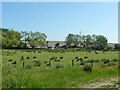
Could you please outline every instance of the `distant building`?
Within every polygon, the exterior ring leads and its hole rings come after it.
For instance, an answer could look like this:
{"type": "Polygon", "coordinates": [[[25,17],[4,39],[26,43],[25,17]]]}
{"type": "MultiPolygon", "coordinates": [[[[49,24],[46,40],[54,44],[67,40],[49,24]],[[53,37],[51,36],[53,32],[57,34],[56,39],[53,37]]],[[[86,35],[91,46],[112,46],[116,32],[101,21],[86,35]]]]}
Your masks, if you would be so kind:
{"type": "MultiPolygon", "coordinates": [[[[48,43],[48,47],[46,46],[42,46],[42,47],[38,45],[36,48],[47,48],[51,49],[58,48],[65,48],[66,44],[65,41],[49,41],[48,43]],[[55,48],[56,43],[60,43],[60,45],[56,47],[55,48]]],[[[108,46],[112,47],[113,49],[114,47],[114,45],[118,43],[108,43],[108,46]]],[[[28,48],[32,48],[29,44],[27,40],[26,43],[28,47],[28,48]]],[[[80,47],[80,44],[78,44],[77,47],[80,47]]],[[[70,46],[75,47],[73,44],[70,46]]],[[[26,42],[24,41],[23,41],[24,43],[26,42]]]]}
{"type": "Polygon", "coordinates": [[[116,43],[108,43],[108,47],[109,46],[113,48],[114,48],[115,44],[118,44],[116,43]]]}

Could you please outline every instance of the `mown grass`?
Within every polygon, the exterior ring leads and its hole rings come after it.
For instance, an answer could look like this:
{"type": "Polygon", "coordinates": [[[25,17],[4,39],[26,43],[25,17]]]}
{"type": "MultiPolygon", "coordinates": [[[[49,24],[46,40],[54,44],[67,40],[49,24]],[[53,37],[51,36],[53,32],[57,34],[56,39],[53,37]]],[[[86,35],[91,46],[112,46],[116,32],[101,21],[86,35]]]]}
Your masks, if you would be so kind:
{"type": "MultiPolygon", "coordinates": [[[[2,82],[3,88],[62,88],[81,87],[85,85],[85,84],[89,84],[91,80],[95,81],[96,82],[100,80],[98,79],[102,79],[110,77],[117,77],[118,74],[117,65],[113,66],[108,66],[104,67],[100,65],[104,63],[102,62],[101,61],[103,59],[110,59],[110,60],[114,59],[118,59],[118,52],[116,51],[102,52],[101,50],[97,55],[93,50],[91,53],[82,51],[74,52],[70,52],[72,51],[62,53],[58,52],[50,52],[40,51],[33,52],[29,50],[31,52],[26,52],[26,50],[3,50],[3,55],[2,64],[3,68],[2,77],[2,82]],[[92,72],[86,72],[82,70],[83,65],[80,65],[80,62],[75,59],[75,57],[82,58],[85,60],[83,61],[92,60],[98,60],[99,58],[100,62],[95,62],[93,65],[93,67],[92,72]],[[53,60],[51,60],[51,66],[46,66],[46,64],[49,63],[51,57],[57,57],[56,61],[57,60],[60,60],[60,62],[57,62],[53,60]],[[39,66],[35,66],[33,61],[39,61],[41,65],[39,66]],[[62,65],[65,67],[61,68],[56,68],[56,65],[62,65]],[[72,68],[72,60],[76,61],[75,62],[75,64],[72,68]],[[24,68],[28,65],[29,65],[32,67],[29,69],[24,68]],[[25,67],[23,68],[23,60],[25,63],[25,67]],[[15,61],[16,61],[16,65],[11,63],[15,61]],[[21,59],[22,55],[24,58],[22,61],[21,59]],[[85,59],[83,58],[87,56],[88,58],[85,59]],[[7,61],[11,59],[12,61],[7,61]],[[63,57],[61,60],[60,57],[63,57]],[[47,63],[43,63],[46,61],[47,63]],[[37,58],[32,58],[35,57],[37,58]]],[[[116,62],[111,62],[116,64],[118,63],[116,62]]]]}

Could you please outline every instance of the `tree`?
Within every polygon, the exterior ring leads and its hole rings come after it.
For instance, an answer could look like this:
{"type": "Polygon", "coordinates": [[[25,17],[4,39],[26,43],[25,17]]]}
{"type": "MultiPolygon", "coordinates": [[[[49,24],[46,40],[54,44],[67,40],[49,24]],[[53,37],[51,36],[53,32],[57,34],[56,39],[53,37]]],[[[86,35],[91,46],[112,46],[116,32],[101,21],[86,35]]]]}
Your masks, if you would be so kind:
{"type": "Polygon", "coordinates": [[[38,45],[42,45],[41,46],[45,44],[46,43],[46,39],[47,37],[44,33],[36,32],[32,33],[34,32],[29,32],[29,33],[25,31],[24,32],[22,31],[21,33],[16,31],[2,28],[0,28],[0,31],[2,36],[0,36],[2,39],[2,48],[27,48],[27,43],[26,42],[27,40],[29,45],[30,43],[30,46],[34,48],[35,47],[38,45]],[[23,39],[24,41],[25,42],[22,41],[23,39]]]}
{"type": "Polygon", "coordinates": [[[29,33],[25,31],[23,31],[22,30],[21,35],[24,39],[26,45],[27,36],[28,38],[29,33]]]}
{"type": "Polygon", "coordinates": [[[96,43],[95,47],[97,48],[95,49],[101,50],[106,48],[108,44],[107,43],[107,38],[102,35],[100,35],[96,37],[96,42],[94,43],[96,43]]]}
{"type": "Polygon", "coordinates": [[[12,30],[1,28],[0,29],[0,30],[2,34],[2,48],[17,48],[19,44],[21,37],[19,32],[12,30]]]}
{"type": "Polygon", "coordinates": [[[83,36],[79,35],[79,38],[80,48],[82,44],[82,37],[83,36]]]}
{"type": "Polygon", "coordinates": [[[86,35],[86,46],[90,46],[92,43],[92,39],[90,35],[88,35],[90,34],[86,35]]]}
{"type": "Polygon", "coordinates": [[[59,46],[60,44],[61,43],[56,43],[55,46],[59,46]]]}
{"type": "Polygon", "coordinates": [[[48,48],[49,41],[46,41],[46,45],[48,48]]]}
{"type": "Polygon", "coordinates": [[[73,42],[76,47],[80,42],[80,45],[84,45],[82,46],[87,48],[85,49],[98,49],[99,50],[104,49],[108,47],[107,40],[107,38],[102,35],[97,35],[93,34],[92,37],[90,34],[86,35],[82,35],[81,37],[81,35],[73,34],[68,34],[67,38],[66,36],[66,42],[65,40],[66,44],[66,46],[67,44],[69,48],[73,42]]]}
{"type": "Polygon", "coordinates": [[[75,44],[73,45],[76,46],[79,44],[79,35],[75,34],[74,36],[73,34],[73,40],[71,41],[75,44]]]}
{"type": "Polygon", "coordinates": [[[86,47],[86,36],[84,35],[82,35],[82,43],[83,47],[86,47]]]}
{"type": "Polygon", "coordinates": [[[71,45],[73,42],[73,36],[75,35],[71,34],[67,34],[69,35],[67,36],[65,41],[68,47],[71,47],[71,45]]]}
{"type": "Polygon", "coordinates": [[[92,46],[95,46],[96,45],[95,41],[96,43],[96,39],[97,35],[93,34],[92,37],[92,46]]]}
{"type": "Polygon", "coordinates": [[[120,44],[115,44],[114,47],[116,49],[120,49],[120,44]]]}
{"type": "Polygon", "coordinates": [[[37,32],[32,32],[32,30],[29,34],[27,39],[31,47],[34,48],[37,46],[41,46],[45,45],[47,36],[43,33],[37,32]]]}

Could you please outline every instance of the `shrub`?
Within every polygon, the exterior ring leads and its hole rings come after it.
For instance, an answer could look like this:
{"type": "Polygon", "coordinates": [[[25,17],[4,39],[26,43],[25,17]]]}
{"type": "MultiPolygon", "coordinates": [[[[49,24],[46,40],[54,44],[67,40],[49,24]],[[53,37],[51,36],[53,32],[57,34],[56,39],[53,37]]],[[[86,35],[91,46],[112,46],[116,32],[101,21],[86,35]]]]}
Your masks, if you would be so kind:
{"type": "Polygon", "coordinates": [[[64,66],[62,65],[56,65],[57,70],[59,68],[64,68],[64,66]]]}
{"type": "Polygon", "coordinates": [[[60,57],[60,59],[63,59],[63,57],[60,57]]]}
{"type": "Polygon", "coordinates": [[[50,59],[50,60],[57,59],[57,57],[53,57],[51,58],[50,59]]]}
{"type": "Polygon", "coordinates": [[[10,61],[14,61],[11,59],[7,60],[10,61]]]}
{"type": "Polygon", "coordinates": [[[90,60],[86,61],[89,63],[92,61],[90,60]]]}
{"type": "Polygon", "coordinates": [[[100,60],[103,62],[107,60],[105,59],[100,60]]]}
{"type": "Polygon", "coordinates": [[[38,53],[41,53],[41,51],[38,51],[38,53]]]}
{"type": "Polygon", "coordinates": [[[24,68],[28,69],[31,69],[31,65],[28,65],[24,68]]]}
{"type": "Polygon", "coordinates": [[[85,61],[85,63],[88,63],[88,61],[85,61]]]}
{"type": "Polygon", "coordinates": [[[115,66],[117,64],[109,64],[109,66],[115,66]]]}
{"type": "Polygon", "coordinates": [[[79,61],[79,59],[76,60],[79,61]]]}
{"type": "Polygon", "coordinates": [[[95,62],[93,61],[95,60],[90,60],[91,63],[95,62]]]}
{"type": "Polygon", "coordinates": [[[43,62],[46,63],[47,63],[47,61],[43,62]]]}
{"type": "Polygon", "coordinates": [[[26,52],[33,52],[31,50],[27,50],[26,52]]]}
{"type": "Polygon", "coordinates": [[[55,59],[53,58],[53,57],[49,59],[51,60],[55,59]]]}
{"type": "Polygon", "coordinates": [[[81,57],[80,60],[83,60],[81,57]]]}
{"type": "Polygon", "coordinates": [[[48,66],[50,66],[50,64],[45,65],[48,66]]]}
{"type": "Polygon", "coordinates": [[[92,70],[92,66],[90,65],[84,65],[83,68],[83,70],[87,72],[91,72],[92,70]]]}
{"type": "Polygon", "coordinates": [[[60,62],[60,60],[53,60],[56,62],[60,62]]]}
{"type": "Polygon", "coordinates": [[[98,51],[95,51],[95,54],[98,54],[98,51]]]}
{"type": "Polygon", "coordinates": [[[33,58],[38,58],[35,56],[33,56],[33,58]]]}
{"type": "Polygon", "coordinates": [[[81,51],[81,49],[77,49],[77,51],[81,51]]]}
{"type": "Polygon", "coordinates": [[[88,58],[89,57],[85,56],[84,59],[88,58]]]}
{"type": "Polygon", "coordinates": [[[27,56],[27,59],[29,59],[31,58],[27,56]]]}
{"type": "Polygon", "coordinates": [[[99,60],[95,60],[95,62],[99,62],[99,60]]]}
{"type": "Polygon", "coordinates": [[[17,51],[13,52],[13,54],[17,53],[15,52],[17,51]]]}
{"type": "Polygon", "coordinates": [[[113,59],[113,62],[117,62],[118,60],[117,59],[113,59]]]}
{"type": "Polygon", "coordinates": [[[24,56],[21,56],[21,60],[24,60],[24,56]]]}
{"type": "Polygon", "coordinates": [[[107,49],[103,49],[103,51],[110,51],[107,49]]]}
{"type": "Polygon", "coordinates": [[[75,59],[78,59],[78,57],[75,57],[75,59]]]}
{"type": "Polygon", "coordinates": [[[40,64],[41,66],[40,61],[32,61],[36,64],[33,65],[38,66],[40,66],[40,64]]]}
{"type": "Polygon", "coordinates": [[[16,64],[16,61],[15,61],[11,64],[16,64]]]}
{"type": "Polygon", "coordinates": [[[82,62],[81,61],[80,65],[84,65],[86,63],[82,62]]]}
{"type": "Polygon", "coordinates": [[[108,60],[106,60],[105,59],[104,64],[106,64],[110,61],[108,60]]]}
{"type": "Polygon", "coordinates": [[[91,53],[91,51],[87,51],[90,53],[91,53]]]}
{"type": "Polygon", "coordinates": [[[106,67],[106,65],[105,64],[101,64],[101,67],[106,67]]]}

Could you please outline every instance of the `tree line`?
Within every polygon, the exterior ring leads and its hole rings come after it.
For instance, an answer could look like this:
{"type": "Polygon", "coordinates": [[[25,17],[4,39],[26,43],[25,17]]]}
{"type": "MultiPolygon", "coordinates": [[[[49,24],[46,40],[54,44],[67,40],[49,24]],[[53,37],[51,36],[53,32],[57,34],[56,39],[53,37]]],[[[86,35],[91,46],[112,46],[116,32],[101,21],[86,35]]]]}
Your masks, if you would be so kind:
{"type": "Polygon", "coordinates": [[[71,34],[68,34],[65,40],[67,47],[71,47],[72,44],[75,48],[76,47],[78,46],[83,47],[89,49],[94,49],[101,50],[107,48],[111,48],[113,47],[109,47],[107,43],[108,41],[106,37],[102,35],[94,35],[96,34],[90,35],[91,34],[85,35],[73,34],[69,33],[71,34]]]}
{"type": "MultiPolygon", "coordinates": [[[[46,35],[45,33],[35,32],[29,31],[31,32],[23,31],[19,32],[14,30],[4,29],[6,28],[0,28],[0,32],[1,32],[0,38],[2,39],[2,48],[10,49],[11,48],[28,48],[28,46],[29,44],[29,47],[34,48],[38,46],[39,47],[45,46],[48,47],[48,45],[49,41],[46,41],[47,36],[46,35]]],[[[101,35],[94,35],[96,34],[90,35],[91,34],[85,35],[73,34],[69,33],[65,39],[65,43],[66,43],[65,47],[67,48],[78,47],[82,47],[88,49],[95,49],[99,50],[106,49],[112,49],[112,47],[109,47],[107,42],[108,42],[107,38],[105,36],[101,35]]],[[[115,44],[114,49],[120,49],[120,45],[119,44],[115,44]]],[[[61,44],[57,42],[55,46],[59,46],[61,44]]]]}
{"type": "Polygon", "coordinates": [[[20,32],[12,30],[1,28],[0,29],[2,41],[2,48],[10,48],[8,49],[13,48],[27,48],[28,46],[26,45],[30,45],[31,48],[35,48],[37,46],[42,46],[46,44],[46,38],[47,38],[46,34],[38,32],[34,32],[30,31],[31,32],[22,31],[20,32]]]}

